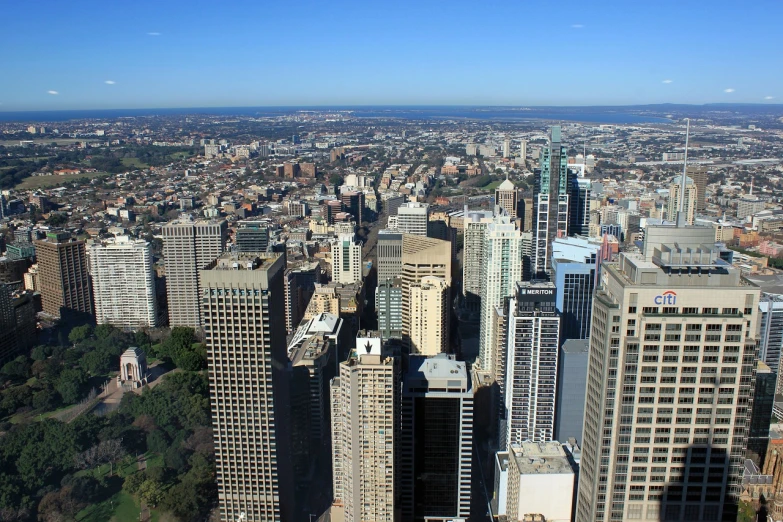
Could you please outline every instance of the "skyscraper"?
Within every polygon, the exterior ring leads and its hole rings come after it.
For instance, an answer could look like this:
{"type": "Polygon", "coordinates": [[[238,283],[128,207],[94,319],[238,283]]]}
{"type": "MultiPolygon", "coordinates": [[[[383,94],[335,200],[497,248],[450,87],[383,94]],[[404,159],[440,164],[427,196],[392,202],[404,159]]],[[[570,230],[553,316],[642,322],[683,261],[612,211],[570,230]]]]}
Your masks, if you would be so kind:
{"type": "Polygon", "coordinates": [[[383,339],[395,338],[402,339],[402,295],[401,280],[397,279],[388,279],[379,283],[376,290],[375,305],[378,318],[378,327],[383,339]]]}
{"type": "Polygon", "coordinates": [[[511,140],[507,137],[504,139],[502,152],[503,154],[503,158],[509,158],[510,156],[511,140]]]}
{"type": "Polygon", "coordinates": [[[98,324],[110,324],[122,328],[157,327],[157,306],[151,247],[149,243],[143,240],[131,240],[126,235],[90,245],[89,258],[95,304],[96,320],[98,324]]]}
{"type": "Polygon", "coordinates": [[[592,188],[590,179],[581,177],[571,176],[570,183],[569,210],[569,217],[568,234],[585,236],[589,235],[590,221],[591,199],[592,188]]]}
{"type": "Polygon", "coordinates": [[[402,234],[383,230],[378,233],[376,252],[377,252],[377,277],[379,284],[389,279],[393,279],[401,275],[402,255],[402,234]]]}
{"type": "Polygon", "coordinates": [[[536,172],[535,180],[534,209],[533,216],[534,226],[532,270],[534,277],[541,278],[547,278],[551,271],[552,243],[555,238],[567,235],[568,231],[569,194],[567,159],[567,149],[560,144],[561,136],[561,130],[559,126],[552,126],[551,131],[550,145],[541,149],[540,167],[536,172]]]}
{"type": "Polygon", "coordinates": [[[762,293],[759,304],[760,340],[760,345],[759,358],[763,361],[771,368],[773,372],[779,373],[781,354],[783,350],[783,296],[776,294],[762,293]]]}
{"type": "MultiPolygon", "coordinates": [[[[520,210],[520,191],[510,180],[506,179],[495,189],[495,205],[499,206],[504,209],[511,218],[514,219],[522,217],[520,210]]],[[[521,206],[525,206],[523,202],[521,206]]]]}
{"type": "Polygon", "coordinates": [[[715,232],[709,227],[647,227],[641,254],[622,253],[617,263],[602,264],[602,283],[594,302],[577,513],[577,522],[641,519],[654,520],[735,520],[747,435],[749,407],[753,397],[759,289],[742,281],[740,271],[720,261],[717,249],[712,247],[715,232]]]}
{"type": "Polygon", "coordinates": [[[487,226],[493,221],[493,211],[469,211],[466,205],[463,222],[463,270],[462,285],[466,309],[477,310],[480,306],[480,297],[482,280],[481,273],[483,265],[484,247],[484,242],[487,226]]]}
{"type": "Polygon", "coordinates": [[[360,335],[356,340],[356,349],[349,359],[339,364],[339,377],[334,379],[331,384],[333,463],[333,508],[342,509],[345,522],[392,522],[396,520],[398,471],[395,466],[398,459],[400,400],[400,371],[397,359],[383,355],[381,337],[365,337],[360,335]]]}
{"type": "Polygon", "coordinates": [[[554,440],[565,442],[572,436],[581,444],[584,418],[585,394],[589,354],[589,339],[570,339],[563,342],[558,363],[559,371],[557,383],[556,410],[554,440]]]}
{"type": "Polygon", "coordinates": [[[285,332],[283,275],[285,268],[285,256],[280,254],[223,254],[200,272],[201,301],[208,358],[219,506],[223,520],[237,520],[243,512],[245,521],[290,520],[293,516],[293,492],[288,363],[285,332]]]}
{"type": "Polygon", "coordinates": [[[163,252],[165,260],[169,321],[170,326],[186,326],[197,328],[201,327],[199,280],[198,272],[222,254],[226,245],[227,225],[225,221],[193,220],[189,215],[162,226],[163,252]]]}
{"type": "Polygon", "coordinates": [[[400,206],[397,210],[397,227],[400,233],[411,234],[421,236],[427,236],[429,219],[429,205],[425,203],[409,202],[400,206]]]}
{"type": "Polygon", "coordinates": [[[409,286],[410,304],[410,323],[409,340],[411,352],[424,355],[432,355],[448,352],[449,302],[449,287],[443,278],[432,276],[424,276],[420,282],[409,286]]]}
{"type": "Polygon", "coordinates": [[[509,304],[506,377],[505,382],[505,417],[501,422],[505,427],[505,433],[499,433],[506,440],[501,450],[526,441],[547,442],[553,439],[558,366],[560,319],[555,307],[555,285],[547,282],[518,282],[516,294],[509,304]]]}
{"type": "Polygon", "coordinates": [[[687,176],[693,180],[696,187],[696,195],[695,212],[703,212],[706,208],[706,189],[708,181],[708,174],[706,166],[700,165],[687,166],[687,176]]]}
{"type": "Polygon", "coordinates": [[[362,280],[362,269],[361,264],[362,248],[361,243],[353,241],[353,235],[340,235],[337,240],[333,242],[331,246],[332,260],[332,281],[337,283],[348,284],[359,282],[362,280]]]}
{"type": "Polygon", "coordinates": [[[487,372],[491,371],[495,363],[491,357],[494,344],[494,330],[492,326],[492,315],[496,306],[502,304],[503,298],[514,294],[516,283],[522,280],[522,237],[520,232],[505,213],[494,218],[493,222],[487,225],[483,248],[483,261],[481,279],[481,294],[479,345],[480,369],[487,372]]]}
{"type": "MultiPolygon", "coordinates": [[[[450,288],[451,282],[451,246],[449,242],[415,235],[403,234],[403,241],[401,277],[402,285],[402,305],[403,339],[409,349],[414,319],[412,315],[411,292],[412,286],[421,284],[424,277],[433,276],[443,279],[450,288]]],[[[448,333],[448,324],[445,329],[448,333]]]]}
{"type": "Polygon", "coordinates": [[[400,458],[399,463],[401,520],[468,520],[470,512],[473,443],[473,391],[465,362],[455,361],[453,355],[442,354],[432,357],[411,357],[410,369],[404,376],[402,393],[400,458]]]}
{"type": "MultiPolygon", "coordinates": [[[[667,220],[676,222],[678,213],[680,206],[680,199],[682,190],[681,183],[681,176],[677,176],[673,179],[669,189],[669,194],[667,208],[667,220]]],[[[685,214],[686,224],[693,225],[695,213],[695,209],[697,198],[697,189],[691,178],[686,178],[685,203],[685,214]]]]}
{"type": "Polygon", "coordinates": [[[591,317],[596,276],[598,251],[602,245],[592,242],[586,238],[569,237],[555,239],[553,246],[553,258],[552,263],[555,284],[557,289],[557,308],[561,315],[562,327],[561,340],[576,339],[587,339],[590,333],[591,317]]]}
{"type": "Polygon", "coordinates": [[[59,317],[70,312],[89,314],[93,314],[93,307],[90,282],[88,273],[85,242],[73,240],[69,232],[48,232],[45,240],[36,240],[34,243],[38,260],[40,289],[43,311],[50,316],[59,317]]]}

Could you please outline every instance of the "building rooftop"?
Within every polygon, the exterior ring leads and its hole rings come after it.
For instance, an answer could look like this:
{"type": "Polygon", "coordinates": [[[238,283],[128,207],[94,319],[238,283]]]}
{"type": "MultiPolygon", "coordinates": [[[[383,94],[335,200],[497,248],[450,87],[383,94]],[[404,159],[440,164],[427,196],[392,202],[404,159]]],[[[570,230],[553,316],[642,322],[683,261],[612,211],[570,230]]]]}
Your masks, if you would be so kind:
{"type": "Polygon", "coordinates": [[[258,270],[265,269],[271,266],[281,254],[275,254],[259,252],[257,253],[248,253],[230,252],[225,253],[215,260],[214,264],[205,268],[208,270],[258,270]]]}
{"type": "Polygon", "coordinates": [[[562,446],[559,442],[550,442],[542,443],[524,442],[520,445],[516,444],[512,444],[509,452],[511,458],[515,459],[517,467],[521,474],[527,475],[548,474],[573,474],[574,470],[562,446]]]}
{"type": "Polygon", "coordinates": [[[563,352],[568,353],[587,353],[589,350],[589,339],[568,339],[562,346],[563,352]]]}

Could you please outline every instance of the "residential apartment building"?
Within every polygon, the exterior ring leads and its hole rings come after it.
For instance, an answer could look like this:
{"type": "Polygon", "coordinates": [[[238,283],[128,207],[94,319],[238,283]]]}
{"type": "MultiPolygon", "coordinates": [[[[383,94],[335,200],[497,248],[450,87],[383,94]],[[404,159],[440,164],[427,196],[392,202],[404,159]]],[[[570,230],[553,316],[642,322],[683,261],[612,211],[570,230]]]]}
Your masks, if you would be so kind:
{"type": "Polygon", "coordinates": [[[347,360],[339,364],[339,375],[330,385],[332,410],[333,510],[340,511],[346,522],[397,522],[398,470],[396,466],[399,457],[400,369],[398,359],[382,354],[382,339],[376,336],[366,337],[361,332],[356,341],[356,350],[347,360]]]}
{"type": "Polygon", "coordinates": [[[500,437],[506,439],[500,442],[501,449],[506,449],[512,444],[520,444],[526,441],[547,442],[553,440],[558,369],[560,318],[555,306],[556,298],[554,284],[546,282],[519,282],[514,298],[509,301],[509,313],[507,323],[507,362],[505,384],[505,414],[501,421],[500,437]]]}
{"type": "Polygon", "coordinates": [[[482,281],[482,274],[484,254],[484,242],[487,227],[493,220],[494,215],[492,211],[469,211],[466,206],[463,221],[463,274],[462,281],[465,306],[471,310],[479,310],[482,281]]]}
{"type": "Polygon", "coordinates": [[[501,305],[504,298],[514,295],[517,283],[523,279],[523,269],[522,258],[523,242],[522,235],[508,215],[502,213],[494,218],[487,226],[484,239],[480,295],[481,300],[480,309],[479,353],[480,360],[479,369],[490,373],[496,362],[491,357],[495,345],[494,330],[492,326],[492,317],[496,306],[501,305]]]}
{"type": "Polygon", "coordinates": [[[95,305],[96,324],[110,324],[122,328],[151,328],[157,326],[158,312],[156,296],[151,245],[143,240],[133,240],[124,235],[116,238],[93,244],[89,249],[89,259],[95,305]]]}

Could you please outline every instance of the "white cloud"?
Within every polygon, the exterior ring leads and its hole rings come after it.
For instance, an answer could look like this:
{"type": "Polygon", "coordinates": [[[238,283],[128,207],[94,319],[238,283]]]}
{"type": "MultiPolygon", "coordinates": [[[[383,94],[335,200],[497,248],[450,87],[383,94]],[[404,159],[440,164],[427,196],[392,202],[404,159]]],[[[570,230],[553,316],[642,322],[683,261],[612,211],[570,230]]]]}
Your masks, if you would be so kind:
{"type": "Polygon", "coordinates": [[[147,35],[152,36],[159,36],[162,34],[159,32],[148,32],[147,35]]]}
{"type": "Polygon", "coordinates": [[[59,92],[54,90],[51,90],[47,91],[48,94],[53,95],[58,95],[59,93],[59,92]]]}
{"type": "Polygon", "coordinates": [[[661,82],[665,84],[669,84],[673,83],[673,80],[669,79],[666,79],[661,82]]]}
{"type": "Polygon", "coordinates": [[[104,83],[108,85],[114,85],[116,82],[112,80],[106,80],[104,83]]]}
{"type": "Polygon", "coordinates": [[[733,88],[728,88],[723,91],[726,93],[731,93],[735,92],[735,89],[733,88]]]}
{"type": "Polygon", "coordinates": [[[773,96],[765,96],[764,99],[767,100],[771,100],[776,98],[773,96]]]}
{"type": "Polygon", "coordinates": [[[579,29],[586,27],[582,24],[572,24],[570,28],[579,29]]]}

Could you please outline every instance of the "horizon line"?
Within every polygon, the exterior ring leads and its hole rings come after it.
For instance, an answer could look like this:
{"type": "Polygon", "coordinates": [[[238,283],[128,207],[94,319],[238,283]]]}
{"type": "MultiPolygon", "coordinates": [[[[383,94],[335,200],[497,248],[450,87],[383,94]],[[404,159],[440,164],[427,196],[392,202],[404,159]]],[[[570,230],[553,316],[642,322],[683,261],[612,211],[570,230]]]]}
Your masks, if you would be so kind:
{"type": "Polygon", "coordinates": [[[733,106],[783,107],[783,103],[745,102],[722,102],[688,103],[661,102],[655,103],[621,104],[617,105],[599,104],[573,105],[536,105],[470,104],[361,104],[287,105],[225,105],[203,106],[183,106],[128,107],[94,108],[51,109],[23,109],[3,110],[0,105],[0,114],[58,112],[97,111],[133,111],[158,110],[236,109],[343,109],[366,108],[489,108],[528,108],[532,109],[553,108],[625,108],[670,106],[677,107],[733,106]]]}

